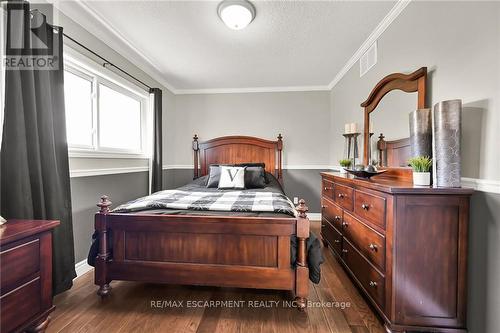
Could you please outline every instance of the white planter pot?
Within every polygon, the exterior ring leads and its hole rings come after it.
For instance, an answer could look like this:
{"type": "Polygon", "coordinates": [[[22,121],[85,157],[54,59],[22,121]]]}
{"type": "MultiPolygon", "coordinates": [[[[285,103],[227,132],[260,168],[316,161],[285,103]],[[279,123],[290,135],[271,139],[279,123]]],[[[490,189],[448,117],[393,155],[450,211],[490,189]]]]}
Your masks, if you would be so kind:
{"type": "Polygon", "coordinates": [[[413,181],[414,185],[425,186],[429,186],[430,184],[431,176],[430,178],[431,174],[430,172],[415,172],[414,170],[413,175],[413,181]]]}
{"type": "Polygon", "coordinates": [[[347,170],[346,172],[345,168],[341,167],[340,169],[340,173],[343,174],[347,174],[347,170]]]}

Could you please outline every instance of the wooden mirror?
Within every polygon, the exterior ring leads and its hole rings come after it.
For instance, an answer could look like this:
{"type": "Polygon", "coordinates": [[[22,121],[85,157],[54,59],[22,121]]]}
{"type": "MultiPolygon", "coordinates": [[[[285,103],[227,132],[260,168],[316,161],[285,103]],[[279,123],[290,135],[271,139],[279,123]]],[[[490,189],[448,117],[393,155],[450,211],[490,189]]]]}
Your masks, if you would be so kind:
{"type": "MultiPolygon", "coordinates": [[[[373,89],[366,100],[361,105],[364,109],[363,156],[363,164],[367,165],[371,163],[370,158],[371,143],[370,136],[371,136],[370,115],[377,107],[386,94],[392,91],[397,90],[408,93],[417,93],[417,109],[421,109],[426,107],[426,90],[427,68],[423,67],[410,74],[396,73],[391,74],[383,78],[373,89]]],[[[391,167],[404,165],[409,155],[409,138],[400,138],[394,141],[385,141],[382,134],[377,144],[379,162],[381,166],[385,166],[382,162],[382,151],[386,154],[385,159],[391,162],[386,165],[391,167]]],[[[414,111],[410,109],[408,112],[414,111]]]]}

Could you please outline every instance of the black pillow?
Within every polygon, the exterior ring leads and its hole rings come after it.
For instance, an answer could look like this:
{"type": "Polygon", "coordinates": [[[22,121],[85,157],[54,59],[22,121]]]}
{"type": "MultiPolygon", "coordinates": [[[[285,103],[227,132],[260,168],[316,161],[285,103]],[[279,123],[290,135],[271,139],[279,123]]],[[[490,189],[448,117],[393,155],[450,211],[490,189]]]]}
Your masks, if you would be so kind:
{"type": "Polygon", "coordinates": [[[247,166],[245,170],[245,176],[244,174],[245,184],[245,188],[249,189],[252,188],[264,188],[266,185],[266,180],[265,171],[262,166],[247,166]]]}
{"type": "Polygon", "coordinates": [[[218,185],[220,180],[221,170],[219,166],[220,165],[210,165],[209,175],[206,187],[209,188],[218,188],[218,185]]]}
{"type": "Polygon", "coordinates": [[[262,167],[262,168],[264,171],[264,179],[266,184],[270,183],[269,182],[269,180],[265,171],[265,163],[261,162],[257,163],[243,163],[235,164],[235,166],[246,166],[247,168],[250,167],[262,167]]]}

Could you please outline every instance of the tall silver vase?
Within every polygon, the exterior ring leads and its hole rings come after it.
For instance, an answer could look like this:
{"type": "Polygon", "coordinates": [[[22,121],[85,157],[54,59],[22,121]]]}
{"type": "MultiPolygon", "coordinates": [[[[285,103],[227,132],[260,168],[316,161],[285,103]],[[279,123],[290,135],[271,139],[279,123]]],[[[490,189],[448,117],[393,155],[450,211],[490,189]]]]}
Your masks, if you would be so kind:
{"type": "Polygon", "coordinates": [[[461,136],[461,122],[462,100],[449,100],[440,102],[434,105],[432,121],[433,137],[432,136],[433,147],[434,185],[438,187],[461,187],[461,148],[460,144],[461,136]]]}
{"type": "Polygon", "coordinates": [[[411,157],[424,156],[432,157],[432,114],[431,109],[417,109],[409,114],[410,132],[410,139],[411,157]]]}

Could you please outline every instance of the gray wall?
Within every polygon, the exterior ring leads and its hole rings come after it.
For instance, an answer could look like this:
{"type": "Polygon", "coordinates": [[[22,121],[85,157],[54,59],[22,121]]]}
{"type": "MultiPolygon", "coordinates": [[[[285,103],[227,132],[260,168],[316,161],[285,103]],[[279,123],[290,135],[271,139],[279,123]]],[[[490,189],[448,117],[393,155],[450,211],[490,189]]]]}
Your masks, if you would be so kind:
{"type": "Polygon", "coordinates": [[[329,165],[329,145],[330,115],[329,92],[320,91],[318,92],[289,92],[255,93],[188,95],[176,95],[175,100],[175,113],[168,115],[168,123],[166,127],[165,145],[173,148],[172,152],[166,154],[164,163],[170,165],[193,165],[191,143],[193,134],[197,133],[202,141],[216,137],[228,135],[247,135],[273,139],[281,132],[284,137],[284,164],[303,165],[329,165]]]}
{"type": "MultiPolygon", "coordinates": [[[[357,63],[333,89],[331,95],[331,165],[335,163],[343,154],[343,124],[355,121],[362,125],[363,112],[359,104],[366,99],[373,86],[385,75],[395,72],[409,72],[426,65],[429,71],[429,105],[445,99],[461,98],[464,104],[463,119],[463,177],[499,180],[500,155],[498,146],[500,136],[500,2],[419,2],[413,1],[407,7],[378,40],[378,62],[364,77],[360,78],[357,63]]],[[[478,192],[472,197],[470,221],[468,328],[471,333],[500,333],[500,288],[498,284],[500,273],[500,220],[498,212],[500,208],[500,194],[478,192]]],[[[375,127],[385,124],[391,126],[380,129],[390,136],[405,136],[408,124],[406,116],[398,117],[393,112],[411,112],[416,106],[410,102],[393,93],[388,96],[391,102],[381,104],[375,127]]]]}
{"type": "Polygon", "coordinates": [[[148,192],[148,172],[142,172],[138,173],[132,173],[86,177],[71,178],[71,187],[73,218],[73,227],[75,247],[75,256],[76,262],[80,262],[87,257],[92,235],[94,231],[94,215],[97,210],[96,205],[103,194],[108,195],[110,199],[113,203],[112,208],[133,199],[146,195],[148,192]]]}
{"type": "Polygon", "coordinates": [[[468,287],[468,327],[470,333],[500,333],[500,318],[499,314],[500,304],[500,287],[498,282],[500,274],[500,216],[498,212],[500,208],[500,194],[478,192],[472,196],[469,229],[468,287]]]}

